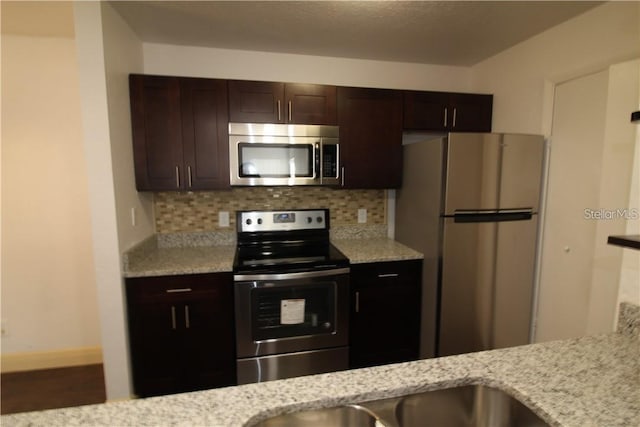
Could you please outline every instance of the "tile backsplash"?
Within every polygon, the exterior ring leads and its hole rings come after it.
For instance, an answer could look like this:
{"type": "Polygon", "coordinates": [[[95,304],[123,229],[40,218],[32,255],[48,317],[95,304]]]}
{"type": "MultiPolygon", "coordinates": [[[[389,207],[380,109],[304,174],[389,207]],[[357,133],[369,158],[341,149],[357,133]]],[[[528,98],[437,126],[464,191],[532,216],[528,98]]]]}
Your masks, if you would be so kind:
{"type": "Polygon", "coordinates": [[[255,210],[321,208],[330,208],[331,225],[358,225],[357,218],[358,209],[367,209],[367,225],[383,225],[387,223],[386,190],[345,190],[322,187],[239,187],[226,191],[196,192],[183,193],[173,192],[159,192],[154,194],[154,208],[157,233],[165,233],[226,230],[235,231],[235,212],[239,210],[255,210]],[[230,227],[218,227],[218,213],[221,211],[229,211],[230,227]]]}

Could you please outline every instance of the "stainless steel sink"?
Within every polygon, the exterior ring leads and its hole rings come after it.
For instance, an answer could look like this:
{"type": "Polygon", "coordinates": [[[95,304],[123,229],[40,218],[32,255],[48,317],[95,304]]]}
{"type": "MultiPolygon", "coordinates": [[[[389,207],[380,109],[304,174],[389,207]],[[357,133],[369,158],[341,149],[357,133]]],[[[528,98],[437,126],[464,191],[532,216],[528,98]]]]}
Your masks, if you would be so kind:
{"type": "Polygon", "coordinates": [[[475,385],[440,390],[408,396],[400,400],[396,408],[397,421],[400,426],[479,427],[506,427],[511,426],[524,427],[549,426],[526,406],[518,400],[501,390],[484,386],[475,385]]]}
{"type": "Polygon", "coordinates": [[[255,427],[283,427],[306,426],[318,427],[345,426],[382,427],[382,425],[376,423],[377,417],[367,409],[358,405],[350,405],[324,409],[302,411],[273,417],[258,423],[255,427]]]}
{"type": "Polygon", "coordinates": [[[366,402],[359,404],[323,409],[303,411],[276,416],[255,425],[259,427],[308,426],[338,427],[342,426],[403,427],[527,427],[547,426],[549,425],[521,402],[500,389],[479,385],[470,385],[438,390],[394,398],[366,402]]]}

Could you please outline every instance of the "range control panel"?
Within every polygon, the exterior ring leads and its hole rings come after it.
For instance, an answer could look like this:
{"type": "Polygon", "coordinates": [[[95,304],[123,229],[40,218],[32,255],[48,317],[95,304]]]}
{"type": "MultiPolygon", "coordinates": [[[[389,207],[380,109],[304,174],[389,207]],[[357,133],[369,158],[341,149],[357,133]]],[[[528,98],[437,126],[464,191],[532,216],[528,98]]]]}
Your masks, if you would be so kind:
{"type": "Polygon", "coordinates": [[[237,232],[262,232],[281,231],[304,230],[321,230],[328,229],[329,225],[329,213],[328,209],[307,210],[275,211],[243,211],[237,212],[237,232]]]}

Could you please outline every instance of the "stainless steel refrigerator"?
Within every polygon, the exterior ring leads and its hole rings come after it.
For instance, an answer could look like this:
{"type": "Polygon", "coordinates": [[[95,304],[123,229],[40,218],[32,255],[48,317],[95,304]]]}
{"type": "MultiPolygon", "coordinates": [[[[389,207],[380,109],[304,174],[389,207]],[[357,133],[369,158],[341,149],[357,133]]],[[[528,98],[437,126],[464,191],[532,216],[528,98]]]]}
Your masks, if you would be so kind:
{"type": "Polygon", "coordinates": [[[542,136],[486,133],[451,133],[444,137],[405,134],[403,184],[396,194],[395,239],[424,254],[421,341],[421,357],[428,358],[525,344],[529,342],[533,305],[539,205],[544,155],[544,140],[542,136]]]}

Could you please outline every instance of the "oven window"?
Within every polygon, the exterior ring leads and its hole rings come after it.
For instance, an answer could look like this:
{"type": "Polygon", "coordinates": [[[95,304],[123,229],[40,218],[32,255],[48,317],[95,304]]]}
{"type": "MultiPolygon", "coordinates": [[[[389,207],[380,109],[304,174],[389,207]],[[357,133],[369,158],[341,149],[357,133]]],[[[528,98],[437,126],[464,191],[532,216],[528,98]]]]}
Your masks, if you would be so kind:
{"type": "Polygon", "coordinates": [[[254,341],[264,340],[305,335],[331,333],[335,332],[335,296],[336,282],[315,282],[311,284],[307,284],[273,288],[252,288],[252,302],[253,312],[252,329],[254,341]]]}
{"type": "Polygon", "coordinates": [[[288,178],[303,177],[313,177],[313,145],[309,144],[285,144],[263,143],[238,143],[239,167],[239,176],[247,178],[258,177],[288,178]]]}

